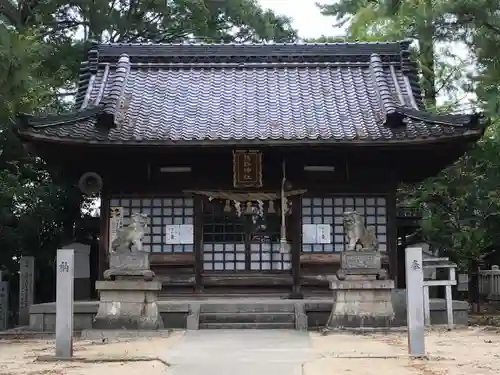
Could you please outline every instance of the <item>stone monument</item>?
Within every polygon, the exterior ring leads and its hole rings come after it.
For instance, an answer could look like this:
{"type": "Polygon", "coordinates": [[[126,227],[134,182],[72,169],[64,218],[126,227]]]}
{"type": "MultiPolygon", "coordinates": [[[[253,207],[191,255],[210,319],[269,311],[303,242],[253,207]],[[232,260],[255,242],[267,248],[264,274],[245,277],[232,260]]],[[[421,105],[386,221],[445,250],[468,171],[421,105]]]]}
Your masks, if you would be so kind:
{"type": "Polygon", "coordinates": [[[90,267],[90,253],[91,249],[90,245],[76,242],[63,246],[63,249],[74,249],[74,301],[87,301],[91,299],[91,290],[90,267]]]}
{"type": "Polygon", "coordinates": [[[30,318],[29,311],[30,306],[33,305],[34,297],[35,273],[35,258],[32,256],[22,256],[20,260],[19,281],[19,326],[28,326],[30,318]]]}
{"type": "Polygon", "coordinates": [[[110,268],[104,272],[105,281],[96,281],[96,289],[99,293],[100,299],[99,307],[93,323],[93,329],[138,329],[151,330],[163,328],[163,322],[157,304],[158,294],[162,287],[161,282],[154,281],[154,272],[150,270],[149,253],[143,251],[142,241],[147,227],[147,215],[137,213],[132,215],[130,224],[123,228],[118,229],[116,238],[112,242],[109,257],[110,268]]]}
{"type": "Polygon", "coordinates": [[[9,313],[8,315],[9,308],[8,304],[9,300],[9,281],[3,281],[3,276],[1,268],[0,270],[0,331],[6,330],[8,327],[8,319],[9,313]]]}
{"type": "Polygon", "coordinates": [[[381,266],[381,254],[378,250],[378,243],[374,231],[367,229],[364,224],[362,217],[355,211],[344,212],[344,227],[348,241],[347,250],[341,253],[341,264],[337,274],[337,280],[330,280],[330,287],[334,292],[334,301],[331,314],[327,324],[327,328],[352,328],[375,327],[388,327],[394,318],[394,311],[391,296],[395,281],[387,280],[387,272],[381,266]]]}

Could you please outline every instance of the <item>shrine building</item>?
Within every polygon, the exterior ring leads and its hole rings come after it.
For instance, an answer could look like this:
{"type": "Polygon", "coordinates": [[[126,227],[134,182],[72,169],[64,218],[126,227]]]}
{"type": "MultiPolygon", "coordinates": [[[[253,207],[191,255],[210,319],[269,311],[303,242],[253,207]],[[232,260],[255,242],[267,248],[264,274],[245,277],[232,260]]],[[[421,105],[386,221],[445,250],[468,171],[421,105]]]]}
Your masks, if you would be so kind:
{"type": "Polygon", "coordinates": [[[347,247],[342,213],[354,210],[364,217],[366,227],[374,229],[390,279],[400,280],[401,254],[397,254],[396,189],[401,182],[418,182],[441,171],[456,160],[483,135],[486,124],[480,115],[433,114],[424,109],[417,65],[410,59],[409,41],[381,43],[291,44],[244,45],[224,44],[93,44],[81,66],[78,91],[73,112],[42,117],[19,115],[18,135],[34,152],[89,194],[99,194],[101,201],[99,275],[106,270],[110,245],[119,226],[127,223],[132,213],[145,213],[150,221],[143,245],[151,254],[152,269],[163,284],[162,296],[187,295],[233,295],[269,294],[283,297],[331,293],[324,279],[339,268],[339,254],[347,247]]]}

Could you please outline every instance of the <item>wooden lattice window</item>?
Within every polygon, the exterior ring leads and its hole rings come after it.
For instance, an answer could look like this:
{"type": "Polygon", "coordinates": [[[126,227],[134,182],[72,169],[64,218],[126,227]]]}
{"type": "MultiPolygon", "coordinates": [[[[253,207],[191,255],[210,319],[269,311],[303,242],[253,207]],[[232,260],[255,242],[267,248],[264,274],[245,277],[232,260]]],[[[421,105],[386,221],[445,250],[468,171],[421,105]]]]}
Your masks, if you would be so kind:
{"type": "Polygon", "coordinates": [[[291,268],[290,255],[280,253],[279,243],[280,219],[278,214],[267,214],[262,217],[242,214],[238,217],[232,208],[230,213],[224,210],[225,202],[219,201],[205,201],[204,205],[203,226],[203,269],[209,271],[238,271],[251,270],[256,271],[285,270],[291,268]]]}
{"type": "Polygon", "coordinates": [[[320,252],[345,251],[347,241],[343,224],[343,213],[346,211],[355,211],[364,217],[366,227],[375,229],[380,251],[387,251],[387,201],[385,197],[335,197],[321,198],[318,197],[314,198],[302,198],[302,218],[303,224],[332,224],[331,244],[302,244],[303,251],[308,252],[320,252]]]}
{"type": "Polygon", "coordinates": [[[205,200],[203,206],[203,250],[204,270],[213,270],[217,271],[230,270],[246,270],[245,237],[245,225],[244,216],[238,216],[233,212],[224,212],[225,202],[219,201],[211,201],[205,200]]]}
{"type": "Polygon", "coordinates": [[[251,244],[251,270],[260,270],[264,271],[268,270],[277,271],[287,270],[291,269],[291,257],[290,253],[280,253],[280,243],[264,244],[251,244]]]}
{"type": "Polygon", "coordinates": [[[239,217],[232,212],[225,212],[224,207],[225,203],[220,201],[211,201],[205,200],[203,206],[203,243],[235,243],[244,242],[245,225],[244,216],[239,216],[239,217]]]}
{"type": "Polygon", "coordinates": [[[173,224],[194,224],[194,200],[190,197],[162,198],[131,198],[115,197],[110,200],[110,207],[123,207],[124,225],[128,224],[130,217],[132,213],[142,213],[148,215],[149,220],[148,229],[143,241],[145,251],[156,252],[194,252],[194,244],[165,244],[166,226],[173,224]]]}

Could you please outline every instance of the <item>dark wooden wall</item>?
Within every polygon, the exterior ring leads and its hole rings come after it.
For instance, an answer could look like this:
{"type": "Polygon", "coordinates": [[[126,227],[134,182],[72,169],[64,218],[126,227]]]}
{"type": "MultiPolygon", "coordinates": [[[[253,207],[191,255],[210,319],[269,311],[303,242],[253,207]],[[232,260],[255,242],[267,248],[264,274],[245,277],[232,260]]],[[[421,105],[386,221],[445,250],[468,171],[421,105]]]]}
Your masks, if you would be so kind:
{"type": "MultiPolygon", "coordinates": [[[[428,173],[431,165],[435,169],[447,158],[443,155],[451,152],[449,147],[437,148],[410,148],[340,147],[327,148],[300,147],[292,148],[269,147],[260,149],[263,153],[263,191],[279,191],[281,183],[281,161],[286,160],[287,180],[291,182],[291,189],[307,189],[306,196],[384,196],[387,200],[387,264],[393,277],[397,276],[396,247],[396,188],[399,180],[418,179],[428,173]],[[303,165],[334,165],[335,172],[310,173],[303,170],[303,165]]],[[[51,148],[52,165],[59,164],[59,169],[76,182],[83,172],[94,171],[103,176],[104,186],[102,194],[102,217],[107,218],[109,207],[108,198],[112,196],[151,197],[184,195],[183,190],[234,190],[232,184],[232,148],[142,148],[138,147],[114,149],[97,147],[66,148],[59,145],[51,148]],[[160,166],[192,166],[192,173],[161,173],[160,166]]],[[[179,288],[189,290],[201,290],[202,286],[200,264],[201,248],[193,253],[176,254],[170,253],[152,255],[153,268],[170,284],[178,284],[179,288]]],[[[334,272],[339,262],[339,253],[306,253],[299,250],[292,253],[294,266],[290,278],[276,282],[295,285],[322,284],[316,279],[318,275],[334,272]]],[[[106,268],[106,250],[108,227],[107,219],[101,221],[100,275],[106,268]]],[[[301,218],[297,214],[292,219],[295,223],[295,244],[300,244],[301,230],[301,218]]],[[[221,280],[215,277],[211,280],[205,274],[204,283],[221,284],[221,280]]],[[[269,280],[255,278],[253,284],[267,284],[269,280]]],[[[199,245],[201,233],[198,226],[195,234],[199,245]]],[[[232,281],[226,278],[227,283],[248,283],[236,279],[232,281]]],[[[300,198],[296,197],[294,206],[300,206],[300,198]]],[[[202,202],[197,200],[197,210],[201,210],[202,202]]]]}
{"type": "MultiPolygon", "coordinates": [[[[395,176],[384,161],[384,154],[373,153],[362,158],[355,154],[305,150],[289,151],[269,149],[263,151],[263,188],[245,190],[252,191],[278,192],[281,185],[281,161],[286,160],[287,180],[291,182],[290,189],[307,189],[306,197],[342,196],[383,197],[387,200],[387,252],[384,260],[393,275],[398,271],[392,255],[396,250],[395,213],[395,176]],[[303,165],[335,165],[335,172],[304,172],[303,165]]],[[[104,178],[104,190],[102,196],[101,250],[100,273],[107,268],[106,254],[108,226],[109,198],[115,196],[144,197],[184,196],[183,190],[234,190],[232,184],[232,149],[202,150],[195,152],[159,153],[111,156],[106,159],[106,163],[94,164],[94,169],[80,170],[81,173],[90,170],[98,172],[104,178]],[[167,166],[192,166],[192,173],[162,173],[159,168],[167,166]]],[[[298,291],[302,288],[313,290],[319,288],[327,290],[327,284],[320,276],[335,273],[339,265],[339,252],[320,253],[301,252],[301,197],[297,196],[292,199],[293,206],[297,208],[289,219],[289,224],[292,228],[292,272],[277,272],[273,275],[262,273],[258,274],[202,272],[201,263],[202,250],[200,213],[203,205],[203,198],[195,195],[195,251],[191,253],[152,253],[151,260],[153,269],[166,286],[165,292],[196,292],[218,290],[226,292],[230,289],[247,292],[249,288],[261,291],[266,289],[298,291]]]]}
{"type": "MultiPolygon", "coordinates": [[[[332,144],[326,146],[304,145],[281,147],[276,146],[258,147],[263,153],[263,191],[278,191],[281,183],[281,163],[284,158],[287,164],[287,178],[295,189],[307,189],[306,196],[384,196],[387,201],[387,253],[385,258],[393,277],[397,277],[398,271],[396,252],[397,247],[396,230],[396,188],[399,183],[419,181],[438,172],[457,158],[469,145],[465,139],[446,139],[428,142],[424,140],[401,142],[397,140],[368,143],[332,144]],[[335,173],[305,173],[302,166],[307,165],[335,165],[335,173]]],[[[32,149],[58,172],[64,174],[76,183],[83,173],[90,171],[99,173],[104,178],[104,188],[102,192],[99,275],[106,269],[109,198],[118,195],[124,196],[149,197],[184,195],[183,190],[215,190],[232,189],[232,151],[236,146],[203,147],[122,145],[64,144],[53,142],[32,144],[32,149]],[[161,166],[191,166],[194,170],[188,174],[171,174],[158,171],[161,166]]],[[[202,276],[200,267],[201,247],[201,236],[199,219],[195,231],[197,247],[195,252],[179,254],[169,253],[152,254],[153,267],[169,286],[178,282],[180,288],[190,291],[200,291],[205,284],[221,285],[225,283],[231,286],[239,283],[248,284],[250,279],[237,279],[202,276]]],[[[308,253],[301,251],[301,216],[294,214],[289,225],[296,227],[292,259],[293,267],[291,273],[285,281],[276,281],[296,290],[301,286],[321,284],[316,278],[322,274],[334,272],[339,263],[339,253],[308,253]]],[[[265,285],[270,283],[270,279],[256,277],[251,285],[265,285]]],[[[201,199],[195,198],[197,213],[202,209],[201,199]]],[[[300,207],[300,197],[294,197],[294,206],[300,207]]]]}

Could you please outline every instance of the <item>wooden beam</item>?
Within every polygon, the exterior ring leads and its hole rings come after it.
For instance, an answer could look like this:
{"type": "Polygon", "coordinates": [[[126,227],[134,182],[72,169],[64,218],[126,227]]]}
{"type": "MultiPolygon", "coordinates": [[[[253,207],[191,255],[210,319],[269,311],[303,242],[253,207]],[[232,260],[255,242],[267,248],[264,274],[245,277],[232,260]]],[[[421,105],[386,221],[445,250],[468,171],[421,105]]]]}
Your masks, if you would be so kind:
{"type": "Polygon", "coordinates": [[[108,246],[109,240],[109,217],[110,213],[109,208],[109,195],[104,190],[101,194],[100,219],[100,233],[99,244],[98,267],[98,279],[103,280],[104,271],[108,269],[108,256],[109,250],[108,246]]]}
{"type": "Polygon", "coordinates": [[[340,264],[340,252],[330,253],[316,253],[310,252],[304,253],[304,252],[300,254],[300,263],[307,264],[340,264]]]}
{"type": "Polygon", "coordinates": [[[151,253],[150,258],[150,262],[152,266],[194,266],[195,262],[195,253],[151,253]]]}
{"type": "MultiPolygon", "coordinates": [[[[389,275],[392,280],[395,280],[396,288],[398,287],[398,270],[397,247],[397,210],[396,191],[397,187],[395,183],[390,191],[386,201],[387,207],[386,206],[387,234],[387,252],[390,256],[389,263],[389,275]]],[[[393,177],[393,181],[395,181],[395,177],[393,177]]],[[[394,175],[394,171],[392,174],[394,175]]]]}
{"type": "Polygon", "coordinates": [[[329,281],[325,278],[327,277],[321,277],[321,275],[302,275],[301,278],[301,284],[304,286],[314,286],[329,289],[329,281]]]}
{"type": "Polygon", "coordinates": [[[169,286],[195,286],[195,276],[192,274],[157,274],[155,280],[162,282],[162,285],[166,287],[167,291],[169,286]]]}
{"type": "Polygon", "coordinates": [[[267,273],[251,274],[247,273],[233,274],[203,274],[203,284],[207,286],[290,286],[294,283],[291,275],[287,273],[279,274],[267,273]]]}

